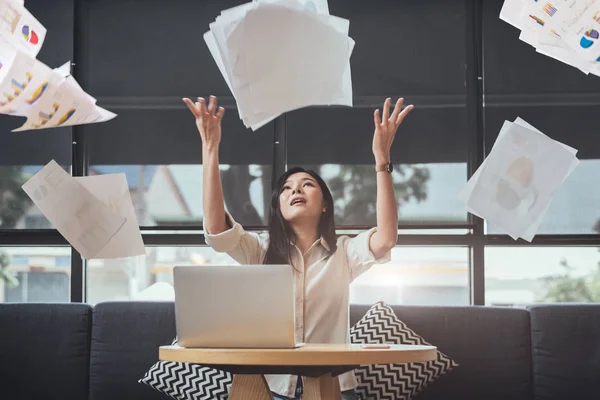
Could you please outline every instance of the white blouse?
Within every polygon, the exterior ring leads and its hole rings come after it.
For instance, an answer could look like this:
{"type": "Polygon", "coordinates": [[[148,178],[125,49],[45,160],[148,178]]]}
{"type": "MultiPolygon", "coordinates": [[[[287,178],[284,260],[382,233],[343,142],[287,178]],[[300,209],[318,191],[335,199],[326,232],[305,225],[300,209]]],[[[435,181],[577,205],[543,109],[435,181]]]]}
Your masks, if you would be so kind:
{"type": "MultiPolygon", "coordinates": [[[[376,231],[375,227],[354,237],[342,236],[337,239],[337,251],[328,257],[328,245],[323,238],[318,239],[303,256],[298,248],[293,245],[291,262],[297,271],[295,292],[297,296],[295,338],[297,342],[342,344],[349,342],[349,286],[352,281],[375,264],[387,262],[391,259],[391,251],[377,260],[369,247],[370,236],[376,231]]],[[[262,264],[268,245],[268,234],[260,234],[246,231],[227,213],[231,228],[219,234],[205,234],[206,243],[216,251],[226,253],[240,264],[262,264]]],[[[289,397],[295,397],[295,390],[298,376],[284,375],[267,375],[266,379],[272,392],[289,397]]],[[[340,376],[340,386],[343,391],[355,388],[357,384],[354,374],[350,371],[340,376]]]]}

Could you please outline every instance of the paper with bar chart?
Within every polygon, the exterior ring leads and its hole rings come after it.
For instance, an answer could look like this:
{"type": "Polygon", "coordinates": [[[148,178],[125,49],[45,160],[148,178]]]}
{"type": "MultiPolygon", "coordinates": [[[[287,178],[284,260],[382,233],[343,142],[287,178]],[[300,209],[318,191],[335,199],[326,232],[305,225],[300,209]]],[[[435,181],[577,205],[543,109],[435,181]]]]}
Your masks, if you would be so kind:
{"type": "Polygon", "coordinates": [[[114,118],[117,115],[96,105],[96,99],[86,93],[70,74],[70,61],[57,68],[51,68],[36,58],[48,33],[45,27],[25,8],[22,0],[0,0],[0,114],[23,117],[28,117],[24,124],[13,132],[104,122],[114,118]]]}

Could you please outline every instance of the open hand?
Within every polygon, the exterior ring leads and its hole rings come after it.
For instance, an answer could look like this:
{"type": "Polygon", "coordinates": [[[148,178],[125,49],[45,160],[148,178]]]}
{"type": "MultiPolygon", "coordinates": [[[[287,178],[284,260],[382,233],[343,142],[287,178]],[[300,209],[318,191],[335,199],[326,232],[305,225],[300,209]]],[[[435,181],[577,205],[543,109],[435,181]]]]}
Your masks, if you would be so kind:
{"type": "Polygon", "coordinates": [[[221,121],[225,111],[223,107],[217,107],[217,98],[214,96],[210,96],[208,108],[206,106],[205,99],[200,97],[199,97],[197,102],[193,102],[188,98],[184,98],[183,100],[186,104],[196,119],[196,124],[202,140],[203,146],[210,148],[218,147],[221,139],[221,121]]]}
{"type": "Polygon", "coordinates": [[[390,162],[390,150],[397,130],[403,120],[414,107],[413,105],[409,105],[402,110],[404,99],[402,98],[397,100],[394,110],[390,117],[390,108],[391,98],[387,98],[384,103],[383,114],[381,118],[379,109],[375,110],[374,115],[374,120],[375,128],[373,142],[373,153],[378,164],[386,163],[390,162]]]}

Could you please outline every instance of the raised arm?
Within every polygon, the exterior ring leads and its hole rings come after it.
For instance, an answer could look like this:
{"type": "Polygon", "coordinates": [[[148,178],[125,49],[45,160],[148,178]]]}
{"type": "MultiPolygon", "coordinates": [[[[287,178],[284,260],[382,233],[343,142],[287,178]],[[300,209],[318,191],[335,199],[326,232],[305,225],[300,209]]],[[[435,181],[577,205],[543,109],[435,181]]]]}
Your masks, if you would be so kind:
{"type": "Polygon", "coordinates": [[[217,107],[217,100],[215,96],[211,96],[207,107],[204,99],[200,98],[194,103],[188,98],[184,98],[183,100],[193,114],[196,120],[196,125],[200,134],[202,142],[203,182],[203,197],[204,227],[205,231],[211,234],[219,234],[227,229],[225,214],[224,201],[219,169],[219,148],[221,137],[221,121],[225,111],[223,107],[217,107]]]}
{"type": "Polygon", "coordinates": [[[369,245],[375,257],[382,257],[397,244],[397,229],[398,221],[397,202],[391,173],[387,171],[386,167],[391,161],[390,152],[392,143],[397,130],[405,116],[414,108],[411,104],[402,110],[403,98],[399,98],[390,117],[390,107],[391,99],[387,98],[384,104],[382,117],[378,108],[374,113],[375,131],[373,141],[373,150],[377,171],[377,201],[376,205],[377,221],[377,230],[371,237],[369,245]]]}

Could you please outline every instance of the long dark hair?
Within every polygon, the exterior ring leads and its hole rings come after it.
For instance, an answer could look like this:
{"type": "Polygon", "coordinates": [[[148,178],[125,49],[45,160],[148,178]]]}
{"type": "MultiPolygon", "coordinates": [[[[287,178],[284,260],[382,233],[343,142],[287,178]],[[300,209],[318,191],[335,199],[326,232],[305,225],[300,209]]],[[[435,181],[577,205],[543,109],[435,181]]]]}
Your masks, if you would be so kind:
{"type": "Polygon", "coordinates": [[[295,239],[294,234],[289,224],[284,218],[281,212],[279,198],[282,192],[284,184],[291,175],[301,172],[307,173],[316,180],[321,189],[326,209],[322,214],[318,227],[319,235],[325,240],[331,255],[337,250],[334,216],[334,207],[332,195],[329,189],[324,181],[316,172],[299,167],[295,167],[286,171],[279,179],[272,193],[268,228],[269,234],[269,244],[263,262],[266,264],[287,264],[291,262],[291,243],[295,239]]]}

